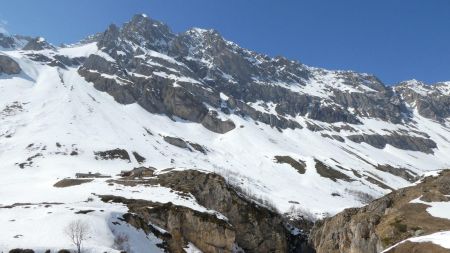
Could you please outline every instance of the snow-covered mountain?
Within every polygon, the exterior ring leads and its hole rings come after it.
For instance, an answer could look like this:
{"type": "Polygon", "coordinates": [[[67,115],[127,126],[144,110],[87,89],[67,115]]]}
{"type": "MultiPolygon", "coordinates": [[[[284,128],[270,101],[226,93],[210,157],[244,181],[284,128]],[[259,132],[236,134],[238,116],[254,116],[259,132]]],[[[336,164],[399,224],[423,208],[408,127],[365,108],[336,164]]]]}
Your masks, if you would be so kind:
{"type": "MultiPolygon", "coordinates": [[[[240,198],[289,216],[300,214],[310,220],[334,214],[348,207],[360,206],[395,189],[407,186],[429,172],[443,169],[450,166],[450,83],[427,85],[414,80],[387,87],[373,75],[346,71],[333,71],[312,67],[281,57],[274,58],[245,49],[223,38],[217,31],[194,28],[176,35],[164,24],[142,15],[137,15],[121,27],[112,25],[105,31],[73,45],[61,47],[52,46],[42,38],[0,35],[0,195],[0,251],[15,248],[31,248],[38,250],[68,248],[71,244],[61,231],[74,219],[83,219],[89,222],[94,231],[85,246],[96,252],[117,252],[125,247],[129,252],[152,252],[183,247],[213,252],[219,248],[231,251],[230,244],[247,252],[267,252],[281,248],[253,247],[255,238],[244,240],[232,213],[211,204],[210,200],[162,179],[166,174],[177,175],[194,170],[221,175],[240,198]],[[122,216],[132,210],[130,199],[162,204],[169,203],[211,216],[218,220],[230,223],[236,236],[210,248],[194,241],[195,237],[182,232],[183,246],[172,244],[153,231],[139,230],[125,222],[122,216]],[[140,167],[149,168],[154,181],[124,182],[123,172],[140,167]],[[119,201],[104,201],[106,195],[124,198],[119,201]],[[127,238],[127,242],[116,243],[121,236],[127,238]]],[[[175,236],[167,221],[153,226],[175,236]]],[[[292,245],[292,241],[284,241],[271,246],[292,245]]]]}

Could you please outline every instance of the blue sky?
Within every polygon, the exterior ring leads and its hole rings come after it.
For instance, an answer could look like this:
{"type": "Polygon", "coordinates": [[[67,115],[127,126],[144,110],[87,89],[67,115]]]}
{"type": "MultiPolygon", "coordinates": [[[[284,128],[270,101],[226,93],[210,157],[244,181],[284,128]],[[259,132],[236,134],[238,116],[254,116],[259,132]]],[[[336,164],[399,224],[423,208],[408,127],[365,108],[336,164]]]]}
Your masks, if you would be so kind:
{"type": "Polygon", "coordinates": [[[90,34],[102,31],[111,23],[121,24],[137,13],[146,13],[151,17],[165,22],[177,33],[192,27],[213,28],[217,30],[226,38],[236,42],[244,47],[273,56],[282,55],[309,65],[335,69],[348,69],[375,74],[387,84],[414,78],[431,83],[450,79],[450,0],[444,0],[289,0],[103,0],[79,0],[75,1],[63,0],[6,0],[1,2],[0,19],[7,23],[6,27],[11,33],[37,36],[41,35],[54,44],[74,42],[90,34]]]}

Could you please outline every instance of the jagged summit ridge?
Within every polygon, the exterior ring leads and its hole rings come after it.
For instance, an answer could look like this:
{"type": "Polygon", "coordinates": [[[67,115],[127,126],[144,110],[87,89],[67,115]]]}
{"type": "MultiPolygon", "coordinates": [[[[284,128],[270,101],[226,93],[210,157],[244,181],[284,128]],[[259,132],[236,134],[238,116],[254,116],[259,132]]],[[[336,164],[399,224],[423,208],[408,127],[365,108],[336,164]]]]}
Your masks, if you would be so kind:
{"type": "Polygon", "coordinates": [[[331,71],[309,67],[300,63],[288,60],[282,57],[273,58],[244,49],[233,43],[224,39],[217,31],[194,28],[175,36],[166,25],[137,14],[131,21],[127,23],[120,29],[106,31],[104,37],[99,41],[100,46],[112,43],[109,53],[113,55],[120,53],[118,57],[126,66],[132,56],[141,55],[145,50],[153,50],[168,56],[186,65],[193,72],[193,76],[200,82],[214,87],[221,93],[223,88],[226,93],[242,100],[272,102],[278,104],[278,111],[293,117],[297,114],[305,115],[309,114],[314,119],[327,122],[337,122],[341,121],[355,123],[360,121],[352,115],[375,117],[397,123],[409,120],[407,105],[393,89],[384,85],[381,81],[372,75],[362,74],[346,71],[331,71]],[[309,105],[296,105],[298,109],[286,108],[286,104],[297,104],[300,99],[296,97],[293,102],[284,93],[298,93],[307,95],[306,101],[309,105]],[[370,105],[383,103],[385,108],[378,108],[370,105]],[[262,83],[267,92],[260,92],[262,83]],[[121,43],[120,50],[113,46],[121,43]],[[328,112],[325,116],[317,111],[328,112]],[[124,52],[130,53],[125,58],[124,52]],[[275,93],[283,96],[273,95],[275,93]]]}

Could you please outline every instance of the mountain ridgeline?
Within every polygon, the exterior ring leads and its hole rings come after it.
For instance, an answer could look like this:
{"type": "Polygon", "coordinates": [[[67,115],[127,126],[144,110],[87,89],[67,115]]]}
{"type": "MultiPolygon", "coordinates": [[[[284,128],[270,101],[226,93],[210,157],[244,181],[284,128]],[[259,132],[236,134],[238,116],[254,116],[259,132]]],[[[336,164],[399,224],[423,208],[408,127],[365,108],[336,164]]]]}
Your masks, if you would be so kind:
{"type": "MultiPolygon", "coordinates": [[[[215,119],[214,115],[207,115],[208,110],[204,103],[228,113],[240,114],[281,129],[303,127],[293,119],[297,116],[306,116],[310,119],[328,123],[342,122],[352,124],[362,124],[358,117],[370,117],[398,124],[411,122],[411,105],[415,104],[420,115],[441,122],[450,115],[450,103],[447,84],[425,86],[426,95],[413,89],[421,83],[405,82],[398,86],[386,86],[374,76],[346,71],[329,71],[309,67],[282,57],[273,58],[244,49],[233,43],[225,40],[216,30],[193,29],[181,34],[173,34],[165,24],[137,15],[120,29],[113,24],[103,33],[95,36],[100,49],[108,54],[116,61],[112,62],[94,55],[90,56],[80,69],[80,73],[95,84],[98,89],[109,92],[118,102],[126,104],[136,102],[152,113],[162,113],[196,122],[210,121],[215,119]],[[246,104],[259,102],[276,104],[274,113],[261,113],[246,104]],[[323,84],[317,95],[300,92],[313,83],[323,84]],[[105,73],[119,77],[120,82],[116,83],[95,77],[95,73],[105,73]],[[177,61],[171,61],[157,55],[146,54],[144,50],[152,50],[158,53],[169,56],[177,61]],[[221,99],[220,93],[226,94],[228,100],[221,99]],[[175,99],[181,104],[174,108],[175,99]],[[157,75],[162,70],[167,76],[157,75]],[[159,64],[148,64],[149,60],[159,64]],[[151,86],[151,92],[144,89],[151,86]],[[348,92],[353,89],[361,92],[348,92]],[[325,79],[331,77],[330,83],[325,79]]],[[[206,123],[205,127],[216,132],[224,124],[218,121],[217,128],[206,123]]],[[[231,123],[225,123],[227,132],[232,129],[231,123]]]]}

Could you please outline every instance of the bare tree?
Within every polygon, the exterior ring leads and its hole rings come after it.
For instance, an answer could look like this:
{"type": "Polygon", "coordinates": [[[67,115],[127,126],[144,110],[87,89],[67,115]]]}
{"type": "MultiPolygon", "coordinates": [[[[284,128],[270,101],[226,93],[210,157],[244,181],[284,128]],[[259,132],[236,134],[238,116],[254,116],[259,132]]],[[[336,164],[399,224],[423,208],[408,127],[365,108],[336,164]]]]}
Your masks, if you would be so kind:
{"type": "Polygon", "coordinates": [[[65,232],[73,244],[74,245],[75,245],[77,249],[77,253],[81,253],[82,247],[83,242],[86,241],[90,233],[90,229],[88,224],[80,220],[76,220],[74,221],[73,221],[66,227],[65,232]]]}

